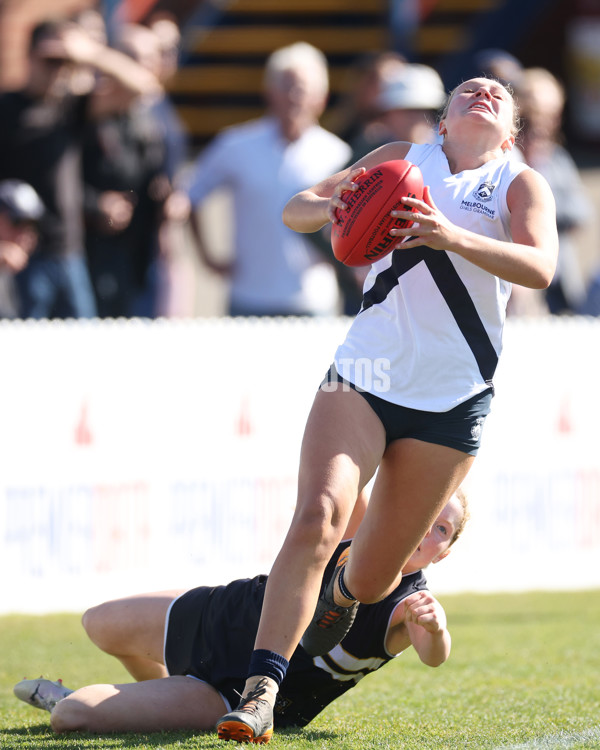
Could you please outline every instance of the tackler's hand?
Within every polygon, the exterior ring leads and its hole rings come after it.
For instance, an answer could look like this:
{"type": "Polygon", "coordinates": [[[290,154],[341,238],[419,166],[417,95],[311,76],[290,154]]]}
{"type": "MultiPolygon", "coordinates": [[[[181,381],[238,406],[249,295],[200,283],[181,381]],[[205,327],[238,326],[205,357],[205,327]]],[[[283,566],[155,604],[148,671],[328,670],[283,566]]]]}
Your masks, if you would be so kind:
{"type": "Polygon", "coordinates": [[[404,623],[412,623],[422,627],[430,633],[436,633],[446,628],[446,618],[444,610],[434,597],[427,591],[420,591],[410,595],[403,600],[404,610],[404,623]]]}

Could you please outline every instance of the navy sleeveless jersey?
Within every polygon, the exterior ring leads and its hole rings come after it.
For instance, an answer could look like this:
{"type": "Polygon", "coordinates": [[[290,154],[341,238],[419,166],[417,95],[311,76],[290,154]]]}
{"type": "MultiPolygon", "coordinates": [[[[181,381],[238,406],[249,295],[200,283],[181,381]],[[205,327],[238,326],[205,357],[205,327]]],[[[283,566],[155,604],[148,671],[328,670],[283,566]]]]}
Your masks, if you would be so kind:
{"type": "MultiPolygon", "coordinates": [[[[258,576],[251,579],[240,579],[223,586],[194,588],[176,599],[169,612],[165,642],[165,659],[169,674],[191,675],[205,681],[214,687],[235,707],[243,688],[260,616],[267,576],[258,576]]],[[[341,643],[325,656],[311,658],[300,645],[291,659],[289,669],[280,689],[275,710],[275,725],[281,727],[306,725],[331,702],[355,685],[358,681],[395,657],[385,650],[385,639],[390,618],[397,604],[410,594],[428,587],[422,570],[404,577],[400,585],[385,599],[373,605],[360,605],[352,629],[341,643]]],[[[332,575],[339,553],[351,543],[347,540],[339,545],[325,572],[324,582],[332,575]]]]}

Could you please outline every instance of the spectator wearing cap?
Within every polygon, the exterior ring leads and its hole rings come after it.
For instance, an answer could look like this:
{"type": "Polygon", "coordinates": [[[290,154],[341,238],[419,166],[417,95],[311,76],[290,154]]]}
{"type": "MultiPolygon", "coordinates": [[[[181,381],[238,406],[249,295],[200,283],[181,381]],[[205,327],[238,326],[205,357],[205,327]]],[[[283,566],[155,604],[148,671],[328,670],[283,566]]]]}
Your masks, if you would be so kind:
{"type": "Polygon", "coordinates": [[[446,94],[442,80],[433,68],[420,64],[412,64],[406,66],[399,74],[384,85],[378,102],[381,113],[380,119],[393,140],[408,141],[419,144],[434,141],[435,114],[446,102],[446,94]]]}
{"type": "Polygon", "coordinates": [[[348,143],[352,143],[361,133],[379,114],[377,102],[383,84],[398,73],[407,63],[406,58],[397,52],[388,50],[364,53],[354,64],[349,67],[345,75],[342,89],[343,94],[340,102],[331,113],[329,121],[334,132],[348,143]]]}
{"type": "Polygon", "coordinates": [[[391,141],[404,141],[421,144],[434,141],[436,137],[434,128],[436,112],[445,104],[446,94],[442,80],[432,67],[421,64],[405,64],[395,74],[383,82],[377,101],[377,116],[367,125],[359,138],[352,143],[353,151],[351,164],[373,149],[391,141]]]}
{"type": "Polygon", "coordinates": [[[32,186],[19,180],[5,180],[0,182],[0,318],[17,318],[20,313],[19,303],[14,284],[14,274],[20,272],[27,266],[30,257],[37,247],[39,232],[39,223],[44,213],[44,206],[39,196],[32,186]]]}

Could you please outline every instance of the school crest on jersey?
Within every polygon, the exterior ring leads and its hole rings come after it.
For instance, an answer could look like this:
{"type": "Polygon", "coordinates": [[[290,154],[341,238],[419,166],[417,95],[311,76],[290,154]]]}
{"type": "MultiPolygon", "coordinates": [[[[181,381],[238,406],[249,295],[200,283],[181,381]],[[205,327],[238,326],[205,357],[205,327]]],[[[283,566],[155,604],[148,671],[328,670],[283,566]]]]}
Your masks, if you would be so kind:
{"type": "Polygon", "coordinates": [[[462,199],[459,209],[484,215],[491,219],[495,219],[496,213],[495,202],[491,203],[494,197],[494,193],[496,186],[490,181],[486,181],[479,184],[477,188],[471,192],[469,197],[474,200],[462,199]]]}
{"type": "Polygon", "coordinates": [[[479,187],[474,190],[472,194],[475,198],[481,201],[486,202],[490,201],[495,187],[491,182],[484,182],[479,185],[479,187]]]}

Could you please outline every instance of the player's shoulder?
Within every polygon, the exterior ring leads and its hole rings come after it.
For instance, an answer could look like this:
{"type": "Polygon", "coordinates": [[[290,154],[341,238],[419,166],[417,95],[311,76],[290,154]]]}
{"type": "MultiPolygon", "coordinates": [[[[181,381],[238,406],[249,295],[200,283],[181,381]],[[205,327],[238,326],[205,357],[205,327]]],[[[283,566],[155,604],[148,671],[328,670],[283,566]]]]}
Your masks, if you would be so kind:
{"type": "Polygon", "coordinates": [[[418,570],[412,573],[404,575],[398,587],[392,592],[391,596],[398,604],[404,599],[413,594],[420,591],[426,591],[429,589],[427,580],[423,570],[418,570]]]}
{"type": "MultiPolygon", "coordinates": [[[[490,182],[497,186],[501,186],[500,192],[504,191],[511,190],[513,185],[521,183],[525,185],[533,179],[534,181],[538,178],[533,174],[534,170],[523,160],[516,155],[507,154],[502,157],[487,161],[480,165],[477,172],[482,180],[490,182]]],[[[537,176],[541,177],[538,172],[537,176]]]]}
{"type": "Polygon", "coordinates": [[[510,183],[507,192],[507,198],[510,202],[511,200],[524,201],[528,198],[539,198],[553,202],[553,194],[547,179],[538,171],[526,165],[521,165],[523,169],[510,169],[510,183]]]}
{"type": "Polygon", "coordinates": [[[398,588],[399,592],[407,596],[417,591],[428,589],[428,582],[423,568],[403,576],[398,588]]]}

